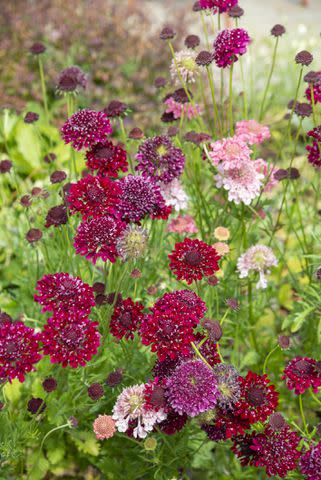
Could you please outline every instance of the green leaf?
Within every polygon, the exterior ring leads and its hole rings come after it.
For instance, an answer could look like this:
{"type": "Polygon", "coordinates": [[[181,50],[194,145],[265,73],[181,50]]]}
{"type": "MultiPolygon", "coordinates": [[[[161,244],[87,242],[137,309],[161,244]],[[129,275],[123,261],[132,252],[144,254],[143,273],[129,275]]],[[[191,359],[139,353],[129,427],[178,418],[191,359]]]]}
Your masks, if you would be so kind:
{"type": "Polygon", "coordinates": [[[94,456],[98,456],[99,454],[100,449],[100,445],[94,436],[95,435],[91,432],[86,432],[82,431],[84,432],[74,432],[71,438],[74,442],[79,450],[84,453],[87,454],[94,456]]]}
{"type": "Polygon", "coordinates": [[[33,452],[28,458],[28,462],[27,465],[29,476],[28,474],[28,479],[33,480],[40,480],[44,478],[49,468],[49,463],[45,458],[42,453],[40,455],[39,451],[35,451],[37,452],[33,452]]]}
{"type": "Polygon", "coordinates": [[[298,331],[302,326],[307,317],[315,308],[314,306],[309,306],[309,307],[294,316],[294,320],[293,320],[291,328],[291,332],[294,333],[298,331]]]}
{"type": "Polygon", "coordinates": [[[16,132],[16,136],[17,148],[21,157],[20,156],[15,160],[15,164],[19,167],[17,168],[24,173],[30,173],[32,170],[40,168],[41,164],[41,149],[40,142],[33,125],[27,125],[20,121],[17,127],[16,132]]]}
{"type": "Polygon", "coordinates": [[[18,379],[14,379],[11,383],[7,383],[4,387],[4,395],[7,400],[12,403],[17,403],[20,398],[22,385],[19,381],[18,379]]]}
{"type": "Polygon", "coordinates": [[[243,358],[241,362],[240,367],[241,369],[245,367],[246,366],[250,366],[256,364],[259,360],[260,359],[259,355],[256,351],[252,350],[253,351],[249,351],[243,358]]]}

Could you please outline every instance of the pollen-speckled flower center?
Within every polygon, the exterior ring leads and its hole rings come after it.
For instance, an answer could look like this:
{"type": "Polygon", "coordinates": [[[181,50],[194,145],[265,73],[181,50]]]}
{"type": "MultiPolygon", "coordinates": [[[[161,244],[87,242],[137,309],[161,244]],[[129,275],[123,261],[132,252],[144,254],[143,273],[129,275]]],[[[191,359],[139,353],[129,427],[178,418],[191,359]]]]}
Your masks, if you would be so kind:
{"type": "Polygon", "coordinates": [[[6,354],[9,356],[13,354],[17,351],[17,343],[13,341],[8,341],[5,347],[6,354]]]}
{"type": "Polygon", "coordinates": [[[168,152],[168,148],[163,144],[161,144],[156,150],[159,156],[163,156],[167,154],[168,152]]]}
{"type": "Polygon", "coordinates": [[[264,267],[265,263],[266,263],[266,259],[263,251],[258,251],[254,253],[253,257],[253,261],[260,267],[264,267]]]}
{"type": "Polygon", "coordinates": [[[99,201],[103,199],[105,195],[102,189],[95,185],[93,185],[89,187],[87,191],[87,194],[90,200],[98,202],[99,201]]]}
{"type": "Polygon", "coordinates": [[[257,407],[261,406],[263,404],[265,397],[265,395],[262,389],[258,387],[252,386],[246,393],[246,398],[249,403],[254,406],[257,407]]]}
{"type": "Polygon", "coordinates": [[[171,336],[171,335],[175,330],[175,325],[170,321],[165,321],[165,322],[162,329],[164,335],[167,336],[171,336]]]}
{"type": "Polygon", "coordinates": [[[132,321],[132,317],[130,312],[124,312],[119,318],[119,322],[125,327],[129,327],[131,325],[132,321]]]}
{"type": "Polygon", "coordinates": [[[228,398],[233,396],[233,392],[231,390],[230,386],[227,384],[223,382],[218,384],[218,388],[220,392],[223,397],[228,398]]]}
{"type": "Polygon", "coordinates": [[[95,157],[101,159],[109,159],[113,157],[113,149],[108,147],[109,146],[104,146],[102,147],[98,147],[95,151],[95,157]]]}
{"type": "Polygon", "coordinates": [[[197,65],[194,59],[190,57],[191,58],[184,58],[181,63],[183,67],[187,69],[188,70],[192,71],[197,69],[197,65]]]}
{"type": "Polygon", "coordinates": [[[304,360],[301,360],[297,362],[294,369],[299,374],[307,374],[305,375],[313,374],[314,369],[312,364],[304,360]]]}
{"type": "Polygon", "coordinates": [[[78,345],[79,339],[79,335],[76,331],[72,330],[70,330],[64,334],[64,343],[68,344],[69,347],[78,345]]]}
{"type": "Polygon", "coordinates": [[[193,376],[192,375],[189,379],[189,380],[192,386],[193,385],[197,385],[198,383],[197,379],[193,376]]]}
{"type": "Polygon", "coordinates": [[[192,266],[197,266],[201,263],[202,259],[202,255],[196,250],[189,250],[191,251],[187,252],[184,258],[186,263],[192,266]]]}
{"type": "Polygon", "coordinates": [[[226,147],[226,152],[227,154],[232,156],[236,156],[241,154],[241,150],[239,145],[234,143],[230,144],[229,143],[226,147]]]}
{"type": "Polygon", "coordinates": [[[130,396],[129,400],[130,412],[133,413],[138,409],[141,408],[144,402],[144,400],[141,396],[134,394],[130,396]]]}

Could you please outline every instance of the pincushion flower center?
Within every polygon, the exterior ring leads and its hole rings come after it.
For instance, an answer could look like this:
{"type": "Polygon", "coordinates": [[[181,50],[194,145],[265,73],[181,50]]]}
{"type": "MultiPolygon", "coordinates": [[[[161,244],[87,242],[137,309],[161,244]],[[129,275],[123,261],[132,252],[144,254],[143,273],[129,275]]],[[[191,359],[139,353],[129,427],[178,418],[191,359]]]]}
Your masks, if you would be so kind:
{"type": "Polygon", "coordinates": [[[236,156],[241,154],[241,150],[239,146],[240,145],[234,144],[228,144],[226,147],[226,152],[227,154],[232,156],[236,156]]]}
{"type": "Polygon", "coordinates": [[[141,408],[143,404],[144,400],[141,396],[134,394],[132,395],[131,395],[129,399],[130,413],[135,413],[137,409],[141,408]]]}
{"type": "Polygon", "coordinates": [[[258,387],[253,386],[247,391],[246,396],[247,401],[252,405],[256,407],[258,407],[262,405],[264,401],[265,397],[265,395],[262,389],[258,387]]]}
{"type": "Polygon", "coordinates": [[[100,159],[108,159],[112,158],[113,154],[113,150],[110,148],[106,146],[105,147],[101,147],[96,149],[95,154],[96,157],[100,159]]]}
{"type": "Polygon", "coordinates": [[[125,327],[130,327],[131,323],[132,323],[132,319],[131,314],[130,312],[124,312],[119,318],[119,322],[125,327]]]}
{"type": "Polygon", "coordinates": [[[156,150],[158,155],[161,156],[167,155],[168,151],[167,147],[163,144],[161,144],[156,150]]]}
{"type": "Polygon", "coordinates": [[[87,194],[90,200],[95,201],[101,201],[104,197],[104,193],[102,189],[95,185],[91,186],[90,186],[87,191],[87,194]]]}
{"type": "Polygon", "coordinates": [[[301,360],[296,363],[295,370],[298,374],[312,374],[313,372],[313,365],[312,365],[308,362],[304,360],[301,360]]]}
{"type": "Polygon", "coordinates": [[[185,262],[191,266],[197,266],[201,263],[202,259],[202,257],[200,253],[196,250],[191,250],[185,254],[185,262]]]}

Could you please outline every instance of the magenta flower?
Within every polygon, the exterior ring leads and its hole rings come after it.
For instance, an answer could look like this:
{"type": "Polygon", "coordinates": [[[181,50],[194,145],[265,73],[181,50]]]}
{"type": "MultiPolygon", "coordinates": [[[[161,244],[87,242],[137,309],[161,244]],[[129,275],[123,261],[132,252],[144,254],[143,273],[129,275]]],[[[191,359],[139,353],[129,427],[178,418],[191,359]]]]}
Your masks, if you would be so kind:
{"type": "Polygon", "coordinates": [[[217,10],[219,13],[223,13],[229,10],[235,6],[238,2],[238,0],[199,0],[199,4],[202,10],[203,9],[212,9],[216,14],[217,10]]]}
{"type": "Polygon", "coordinates": [[[75,150],[79,150],[90,147],[99,142],[103,142],[106,138],[106,135],[112,134],[112,128],[109,119],[105,113],[88,109],[84,109],[73,114],[65,123],[61,129],[61,134],[63,139],[66,144],[70,143],[75,150]]]}
{"type": "Polygon", "coordinates": [[[213,45],[214,49],[214,59],[218,67],[223,68],[230,66],[237,61],[238,61],[238,57],[246,53],[249,44],[251,40],[246,30],[239,28],[229,30],[227,29],[220,32],[217,37],[213,45]]]}
{"type": "Polygon", "coordinates": [[[313,446],[301,457],[300,462],[300,472],[304,475],[306,480],[317,480],[321,478],[321,441],[317,445],[313,446]]]}
{"type": "Polygon", "coordinates": [[[281,378],[285,380],[287,388],[294,391],[297,395],[303,394],[308,388],[312,388],[315,393],[317,393],[318,389],[321,385],[321,368],[320,363],[315,360],[311,358],[298,356],[291,360],[287,365],[281,378]]]}

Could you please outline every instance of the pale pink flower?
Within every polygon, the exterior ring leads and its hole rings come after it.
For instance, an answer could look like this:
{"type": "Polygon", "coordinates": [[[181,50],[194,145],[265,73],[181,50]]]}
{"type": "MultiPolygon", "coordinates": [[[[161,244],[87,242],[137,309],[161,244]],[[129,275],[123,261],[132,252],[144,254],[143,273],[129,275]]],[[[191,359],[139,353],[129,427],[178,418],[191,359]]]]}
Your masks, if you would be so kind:
{"type": "Polygon", "coordinates": [[[172,219],[170,223],[168,225],[167,229],[169,232],[181,234],[190,233],[197,233],[198,231],[194,220],[192,216],[188,215],[180,215],[177,217],[172,219]]]}
{"type": "Polygon", "coordinates": [[[209,156],[213,165],[216,166],[221,162],[225,163],[247,161],[250,159],[250,155],[252,152],[249,148],[247,144],[237,136],[232,136],[234,137],[225,138],[218,140],[210,145],[210,149],[208,153],[209,156]]]}
{"type": "Polygon", "coordinates": [[[264,159],[260,158],[254,161],[254,162],[256,170],[264,175],[266,184],[265,183],[264,191],[269,192],[278,184],[278,180],[274,178],[274,174],[277,169],[276,169],[274,165],[269,165],[264,159]]]}
{"type": "Polygon", "coordinates": [[[111,416],[107,415],[99,415],[95,420],[93,423],[93,429],[97,439],[101,440],[108,439],[112,437],[116,431],[115,422],[113,418],[111,416]]]}
{"type": "Polygon", "coordinates": [[[165,100],[166,108],[165,113],[173,113],[174,119],[180,119],[182,115],[189,120],[193,119],[200,115],[201,109],[199,105],[197,104],[192,105],[192,104],[188,102],[183,104],[175,101],[173,97],[169,97],[169,98],[165,100]]]}
{"type": "Polygon", "coordinates": [[[265,140],[270,138],[270,131],[268,127],[259,123],[256,120],[252,119],[250,120],[243,120],[236,123],[236,134],[242,140],[250,145],[262,143],[265,140]]]}
{"type": "Polygon", "coordinates": [[[247,205],[260,194],[260,191],[264,175],[258,172],[255,167],[254,162],[250,160],[247,161],[233,162],[225,164],[223,163],[217,165],[218,174],[214,177],[216,181],[216,186],[219,188],[223,187],[224,189],[228,191],[228,200],[233,201],[237,204],[243,203],[247,205]]]}
{"type": "Polygon", "coordinates": [[[163,408],[158,408],[156,412],[151,408],[146,409],[145,404],[145,384],[141,384],[125,388],[118,397],[113,408],[113,415],[112,417],[115,421],[116,426],[119,432],[126,432],[130,426],[129,422],[134,421],[136,425],[133,431],[133,436],[136,438],[145,438],[149,432],[153,430],[155,424],[161,422],[166,419],[167,415],[163,408]]]}
{"type": "Polygon", "coordinates": [[[188,205],[188,197],[181,184],[178,179],[173,179],[170,183],[164,184],[166,183],[160,183],[161,194],[165,200],[166,205],[173,207],[175,211],[179,212],[181,210],[185,210],[188,205]]]}
{"type": "Polygon", "coordinates": [[[177,86],[181,85],[181,78],[185,84],[190,83],[195,83],[197,77],[200,73],[200,68],[195,61],[196,56],[196,52],[189,49],[185,49],[175,53],[175,61],[173,58],[170,68],[170,72],[172,80],[174,81],[177,86]]]}
{"type": "Polygon", "coordinates": [[[252,271],[259,273],[259,280],[255,287],[258,289],[263,288],[263,289],[267,287],[267,281],[265,275],[266,273],[270,273],[269,268],[278,264],[278,262],[272,250],[268,246],[258,244],[251,247],[244,253],[240,256],[237,262],[237,269],[240,274],[240,278],[244,278],[248,277],[249,273],[252,271]]]}
{"type": "Polygon", "coordinates": [[[224,242],[223,242],[220,241],[213,244],[213,249],[214,247],[216,251],[221,257],[229,253],[230,249],[228,245],[224,242]]]}

